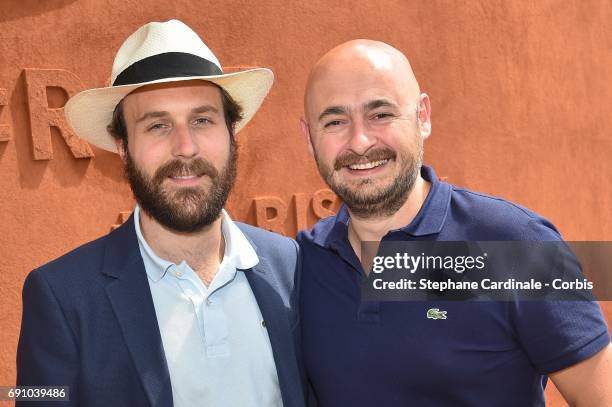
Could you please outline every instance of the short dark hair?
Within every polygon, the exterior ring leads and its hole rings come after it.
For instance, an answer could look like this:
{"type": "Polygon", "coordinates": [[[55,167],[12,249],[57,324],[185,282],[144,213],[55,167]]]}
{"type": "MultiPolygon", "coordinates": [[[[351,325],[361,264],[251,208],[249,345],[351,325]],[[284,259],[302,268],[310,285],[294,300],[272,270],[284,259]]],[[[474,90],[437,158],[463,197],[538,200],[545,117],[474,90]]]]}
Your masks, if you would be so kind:
{"type": "MultiPolygon", "coordinates": [[[[225,121],[230,135],[230,139],[233,143],[234,137],[234,130],[235,124],[243,118],[243,109],[231,96],[225,89],[215,84],[220,91],[221,95],[225,121]]],[[[113,112],[111,123],[107,126],[107,130],[111,136],[118,140],[122,140],[125,146],[127,146],[127,132],[123,109],[123,98],[116,106],[113,112]]]]}

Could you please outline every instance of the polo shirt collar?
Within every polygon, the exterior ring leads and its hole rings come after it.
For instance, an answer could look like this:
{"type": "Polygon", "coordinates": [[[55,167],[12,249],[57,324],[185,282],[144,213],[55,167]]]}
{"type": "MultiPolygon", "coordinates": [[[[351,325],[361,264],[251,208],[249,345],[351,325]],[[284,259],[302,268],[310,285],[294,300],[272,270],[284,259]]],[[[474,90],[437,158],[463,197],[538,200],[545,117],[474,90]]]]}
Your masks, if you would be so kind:
{"type": "Polygon", "coordinates": [[[421,169],[421,174],[423,178],[431,183],[431,188],[425,201],[416,216],[410,224],[400,229],[399,230],[416,237],[440,233],[445,223],[450,204],[452,188],[448,183],[443,182],[438,179],[433,169],[430,167],[423,165],[421,169]]]}
{"type": "MultiPolygon", "coordinates": [[[[400,231],[414,237],[430,235],[439,233],[442,229],[444,225],[450,204],[451,194],[452,189],[450,185],[439,180],[431,167],[423,165],[421,168],[421,176],[431,183],[431,188],[421,208],[411,223],[401,228],[390,232],[400,231]]],[[[330,222],[320,222],[320,226],[315,224],[314,242],[323,247],[332,247],[337,245],[335,243],[347,242],[348,237],[348,227],[350,216],[348,209],[345,204],[342,204],[337,214],[330,219],[330,222]]]]}
{"type": "MultiPolygon", "coordinates": [[[[237,269],[247,270],[253,267],[259,263],[259,259],[254,249],[244,234],[236,225],[230,217],[228,213],[223,208],[221,227],[225,243],[225,250],[222,262],[227,262],[237,269]]],[[[146,266],[145,269],[149,277],[156,283],[163,278],[169,268],[177,265],[156,255],[143,236],[140,225],[140,207],[137,205],[134,212],[134,224],[141,252],[146,266]]]]}

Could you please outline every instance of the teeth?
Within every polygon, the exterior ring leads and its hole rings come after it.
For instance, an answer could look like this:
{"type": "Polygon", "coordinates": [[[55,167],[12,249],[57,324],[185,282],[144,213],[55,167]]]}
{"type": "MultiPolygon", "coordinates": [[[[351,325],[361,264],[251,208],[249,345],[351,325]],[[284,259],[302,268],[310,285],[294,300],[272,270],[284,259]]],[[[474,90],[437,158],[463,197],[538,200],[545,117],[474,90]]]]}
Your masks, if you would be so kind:
{"type": "Polygon", "coordinates": [[[187,175],[185,176],[172,176],[173,179],[177,179],[181,180],[186,179],[192,179],[197,177],[193,175],[187,175]]]}
{"type": "Polygon", "coordinates": [[[349,168],[353,170],[362,170],[375,168],[388,162],[388,160],[380,160],[378,161],[377,161],[366,163],[357,164],[349,165],[349,168]]]}

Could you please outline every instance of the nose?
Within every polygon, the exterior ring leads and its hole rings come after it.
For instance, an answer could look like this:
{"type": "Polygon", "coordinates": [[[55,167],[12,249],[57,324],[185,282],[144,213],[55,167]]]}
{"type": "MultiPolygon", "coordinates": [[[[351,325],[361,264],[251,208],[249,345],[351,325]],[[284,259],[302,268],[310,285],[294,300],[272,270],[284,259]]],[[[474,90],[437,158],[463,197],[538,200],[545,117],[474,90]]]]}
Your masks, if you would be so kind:
{"type": "Polygon", "coordinates": [[[360,155],[365,154],[377,141],[376,137],[368,130],[360,120],[353,120],[350,125],[349,132],[350,132],[349,136],[350,138],[348,142],[348,148],[360,155]]]}
{"type": "Polygon", "coordinates": [[[174,129],[172,136],[172,151],[174,156],[178,157],[187,158],[191,158],[195,156],[199,153],[199,146],[196,140],[188,127],[188,126],[177,125],[174,129]]]}

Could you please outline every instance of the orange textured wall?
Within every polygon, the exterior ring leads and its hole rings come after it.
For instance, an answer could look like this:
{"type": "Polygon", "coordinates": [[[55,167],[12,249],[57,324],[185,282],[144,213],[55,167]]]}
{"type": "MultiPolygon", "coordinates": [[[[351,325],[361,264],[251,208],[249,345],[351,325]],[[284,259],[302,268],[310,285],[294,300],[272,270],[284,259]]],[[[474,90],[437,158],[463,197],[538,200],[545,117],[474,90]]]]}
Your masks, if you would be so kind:
{"type": "MultiPolygon", "coordinates": [[[[134,206],[118,158],[74,139],[62,121],[61,110],[67,95],[85,88],[103,86],[108,80],[114,54],[124,38],[145,22],[179,18],[199,32],[225,66],[267,66],[276,71],[276,84],[257,117],[239,136],[240,156],[238,185],[228,205],[233,217],[289,234],[328,213],[330,199],[301,138],[298,127],[303,89],[309,67],[329,48],[352,38],[373,38],[390,43],[407,53],[423,89],[431,95],[433,106],[433,135],[426,143],[425,161],[453,183],[508,198],[531,208],[551,219],[569,240],[612,240],[612,135],[608,127],[612,102],[612,25],[612,4],[607,0],[542,0],[535,2],[475,0],[469,2],[396,0],[365,2],[316,0],[295,3],[277,0],[248,1],[138,0],[1,0],[0,7],[0,190],[2,232],[0,236],[0,310],[0,386],[14,383],[14,358],[21,314],[20,294],[24,277],[32,268],[108,231],[134,206]]],[[[552,394],[553,405],[561,405],[557,395],[552,394]]]]}

